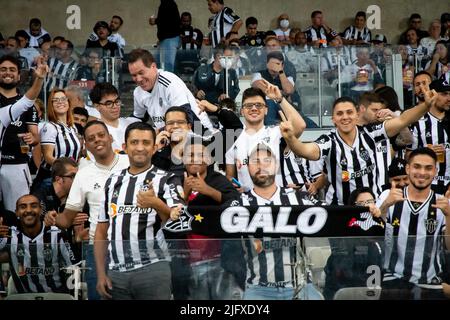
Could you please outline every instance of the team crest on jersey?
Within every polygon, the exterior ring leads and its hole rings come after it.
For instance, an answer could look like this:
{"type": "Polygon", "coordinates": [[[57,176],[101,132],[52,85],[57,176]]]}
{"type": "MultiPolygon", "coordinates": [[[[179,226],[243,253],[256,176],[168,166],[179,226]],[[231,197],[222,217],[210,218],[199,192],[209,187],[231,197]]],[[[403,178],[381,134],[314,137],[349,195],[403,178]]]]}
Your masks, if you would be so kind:
{"type": "Polygon", "coordinates": [[[141,185],[140,183],[139,189],[140,191],[147,192],[150,188],[151,180],[146,179],[141,185]]]}
{"type": "Polygon", "coordinates": [[[429,132],[428,131],[425,135],[426,138],[431,138],[432,136],[433,135],[429,132]]]}
{"type": "Polygon", "coordinates": [[[436,219],[432,218],[428,219],[425,219],[425,226],[428,233],[434,233],[436,231],[438,223],[436,219]]]}
{"type": "Polygon", "coordinates": [[[95,189],[93,190],[96,190],[102,187],[101,186],[99,183],[95,183],[93,188],[95,189]]]}
{"type": "Polygon", "coordinates": [[[187,210],[187,206],[184,206],[181,210],[180,215],[178,220],[173,221],[169,220],[165,225],[163,228],[166,230],[177,233],[189,231],[192,231],[192,222],[194,218],[187,210]]]}
{"type": "Polygon", "coordinates": [[[340,162],[341,166],[347,166],[348,164],[346,159],[344,157],[343,160],[342,158],[340,162]]]}
{"type": "Polygon", "coordinates": [[[380,226],[378,227],[384,228],[384,224],[382,220],[380,218],[380,222],[375,221],[371,213],[369,212],[362,212],[364,213],[360,213],[360,217],[359,219],[355,218],[353,218],[348,222],[348,226],[351,227],[358,227],[365,231],[367,231],[371,228],[375,226],[380,226]]]}
{"type": "Polygon", "coordinates": [[[361,158],[365,161],[368,161],[370,157],[368,151],[364,150],[361,150],[360,154],[361,158]]]}
{"type": "Polygon", "coordinates": [[[53,251],[50,245],[46,244],[48,245],[45,245],[45,247],[43,251],[43,254],[45,261],[52,261],[53,253],[53,251]]]}
{"type": "Polygon", "coordinates": [[[25,253],[24,248],[21,246],[20,246],[17,251],[17,254],[16,252],[17,257],[21,258],[24,257],[25,253]]]}

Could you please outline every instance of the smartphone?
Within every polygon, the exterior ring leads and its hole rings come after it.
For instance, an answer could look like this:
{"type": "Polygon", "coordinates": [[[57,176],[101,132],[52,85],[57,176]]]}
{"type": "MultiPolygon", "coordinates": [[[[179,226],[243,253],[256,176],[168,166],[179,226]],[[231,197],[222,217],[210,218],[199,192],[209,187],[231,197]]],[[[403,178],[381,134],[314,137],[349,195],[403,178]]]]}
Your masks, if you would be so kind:
{"type": "Polygon", "coordinates": [[[231,182],[238,186],[239,189],[241,187],[241,183],[236,179],[233,177],[231,181],[233,181],[231,182]]]}

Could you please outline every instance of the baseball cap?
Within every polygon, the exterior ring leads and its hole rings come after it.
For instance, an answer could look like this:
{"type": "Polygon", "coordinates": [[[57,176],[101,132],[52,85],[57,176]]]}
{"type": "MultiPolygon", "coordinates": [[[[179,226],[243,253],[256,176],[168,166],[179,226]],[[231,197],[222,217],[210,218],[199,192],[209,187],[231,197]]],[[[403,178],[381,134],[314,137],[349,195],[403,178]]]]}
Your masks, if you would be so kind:
{"type": "Polygon", "coordinates": [[[263,140],[261,140],[257,142],[249,149],[248,155],[248,159],[249,158],[255,153],[259,151],[265,150],[271,154],[271,156],[275,157],[275,154],[273,150],[268,143],[263,140]]]}
{"type": "Polygon", "coordinates": [[[97,30],[102,27],[106,28],[108,31],[110,35],[112,33],[112,29],[111,31],[109,24],[105,21],[98,21],[95,25],[93,29],[94,32],[97,33],[97,30]]]}
{"type": "Polygon", "coordinates": [[[388,177],[391,178],[399,176],[406,175],[406,170],[405,170],[407,162],[404,159],[400,158],[394,158],[391,163],[388,170],[388,177]]]}
{"type": "Polygon", "coordinates": [[[386,37],[382,34],[377,34],[372,38],[371,42],[378,43],[382,43],[380,42],[387,43],[387,41],[386,37]]]}
{"type": "Polygon", "coordinates": [[[437,92],[445,92],[450,91],[450,82],[449,75],[447,74],[442,77],[438,79],[431,82],[429,88],[430,86],[430,90],[434,90],[437,92]]]}

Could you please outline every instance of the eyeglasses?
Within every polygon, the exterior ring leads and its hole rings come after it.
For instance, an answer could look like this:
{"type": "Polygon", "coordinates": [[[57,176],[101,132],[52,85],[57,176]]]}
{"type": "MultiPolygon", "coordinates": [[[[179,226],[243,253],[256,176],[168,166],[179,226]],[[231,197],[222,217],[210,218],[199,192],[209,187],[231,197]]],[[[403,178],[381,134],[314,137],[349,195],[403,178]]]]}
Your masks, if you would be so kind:
{"type": "Polygon", "coordinates": [[[109,108],[111,108],[115,105],[120,107],[122,104],[122,103],[120,98],[118,98],[114,101],[109,100],[105,102],[104,103],[100,102],[97,104],[103,105],[109,108]]]}
{"type": "Polygon", "coordinates": [[[369,199],[364,201],[359,201],[355,202],[355,205],[360,206],[369,206],[371,204],[375,204],[375,200],[373,199],[369,199]]]}
{"type": "Polygon", "coordinates": [[[242,108],[245,109],[250,110],[254,107],[259,110],[267,106],[265,105],[267,104],[261,103],[246,103],[242,105],[242,108]]]}
{"type": "Polygon", "coordinates": [[[74,179],[74,178],[76,174],[72,174],[70,175],[66,175],[60,176],[63,178],[69,178],[74,179]]]}
{"type": "Polygon", "coordinates": [[[68,98],[66,97],[63,97],[59,98],[54,98],[52,99],[52,103],[64,103],[68,101],[68,98]]]}
{"type": "Polygon", "coordinates": [[[187,121],[185,120],[171,120],[166,122],[166,126],[172,126],[176,124],[179,125],[183,125],[187,124],[187,121]]]}

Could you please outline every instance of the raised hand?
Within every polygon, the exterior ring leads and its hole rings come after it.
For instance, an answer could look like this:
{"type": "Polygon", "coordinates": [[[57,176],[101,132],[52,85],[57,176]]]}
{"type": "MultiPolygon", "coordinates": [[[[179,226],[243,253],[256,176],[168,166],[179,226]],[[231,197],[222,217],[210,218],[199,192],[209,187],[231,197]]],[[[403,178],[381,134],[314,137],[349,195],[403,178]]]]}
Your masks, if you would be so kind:
{"type": "Polygon", "coordinates": [[[49,70],[49,68],[45,60],[45,57],[41,55],[36,58],[37,64],[36,68],[34,70],[36,77],[40,78],[41,79],[45,78],[49,70]]]}
{"type": "Polygon", "coordinates": [[[170,143],[170,133],[167,131],[163,130],[157,134],[155,141],[155,144],[156,150],[160,150],[161,149],[170,143]]]}
{"type": "Polygon", "coordinates": [[[283,96],[278,86],[274,85],[263,79],[262,78],[261,82],[264,89],[263,90],[268,98],[276,101],[280,101],[283,97],[283,96]]]}
{"type": "Polygon", "coordinates": [[[153,184],[151,180],[148,184],[148,190],[146,191],[139,191],[136,197],[137,201],[137,206],[141,208],[153,208],[154,206],[154,201],[158,199],[157,198],[153,188],[153,184]]]}
{"type": "Polygon", "coordinates": [[[429,108],[433,105],[434,105],[438,95],[436,91],[434,90],[430,90],[428,85],[421,84],[420,86],[421,90],[423,93],[425,101],[426,106],[429,108]]]}
{"type": "Polygon", "coordinates": [[[57,213],[56,211],[49,211],[45,214],[44,219],[44,223],[47,227],[51,226],[55,226],[56,225],[56,221],[57,213]]]}
{"type": "Polygon", "coordinates": [[[281,121],[279,125],[280,130],[282,135],[286,140],[295,139],[294,129],[292,124],[286,117],[282,111],[280,109],[279,114],[281,118],[281,121]]]}
{"type": "Polygon", "coordinates": [[[388,196],[385,201],[385,204],[389,207],[399,202],[407,200],[403,197],[403,190],[401,189],[396,188],[396,182],[394,181],[392,181],[391,186],[391,188],[388,196]]]}
{"type": "Polygon", "coordinates": [[[178,220],[181,214],[181,210],[183,206],[180,204],[179,204],[175,207],[171,208],[170,213],[170,218],[173,222],[174,221],[178,220]]]}
{"type": "Polygon", "coordinates": [[[85,224],[83,223],[89,219],[89,218],[88,214],[79,212],[81,213],[77,213],[77,216],[76,214],[75,218],[72,223],[73,226],[81,225],[85,224]]]}
{"type": "Polygon", "coordinates": [[[377,218],[381,216],[381,211],[376,205],[372,203],[372,204],[369,205],[369,212],[370,212],[372,216],[377,218]]]}
{"type": "Polygon", "coordinates": [[[207,111],[212,112],[216,112],[218,109],[219,108],[215,105],[211,103],[206,100],[200,100],[196,99],[196,100],[198,107],[201,111],[202,112],[207,111]]]}
{"type": "Polygon", "coordinates": [[[0,217],[0,238],[4,238],[9,237],[9,227],[5,225],[3,225],[3,217],[0,217]]]}
{"type": "Polygon", "coordinates": [[[446,217],[450,217],[450,205],[449,203],[450,191],[447,191],[444,197],[437,198],[436,200],[436,204],[433,204],[432,207],[435,208],[440,209],[446,217]]]}

